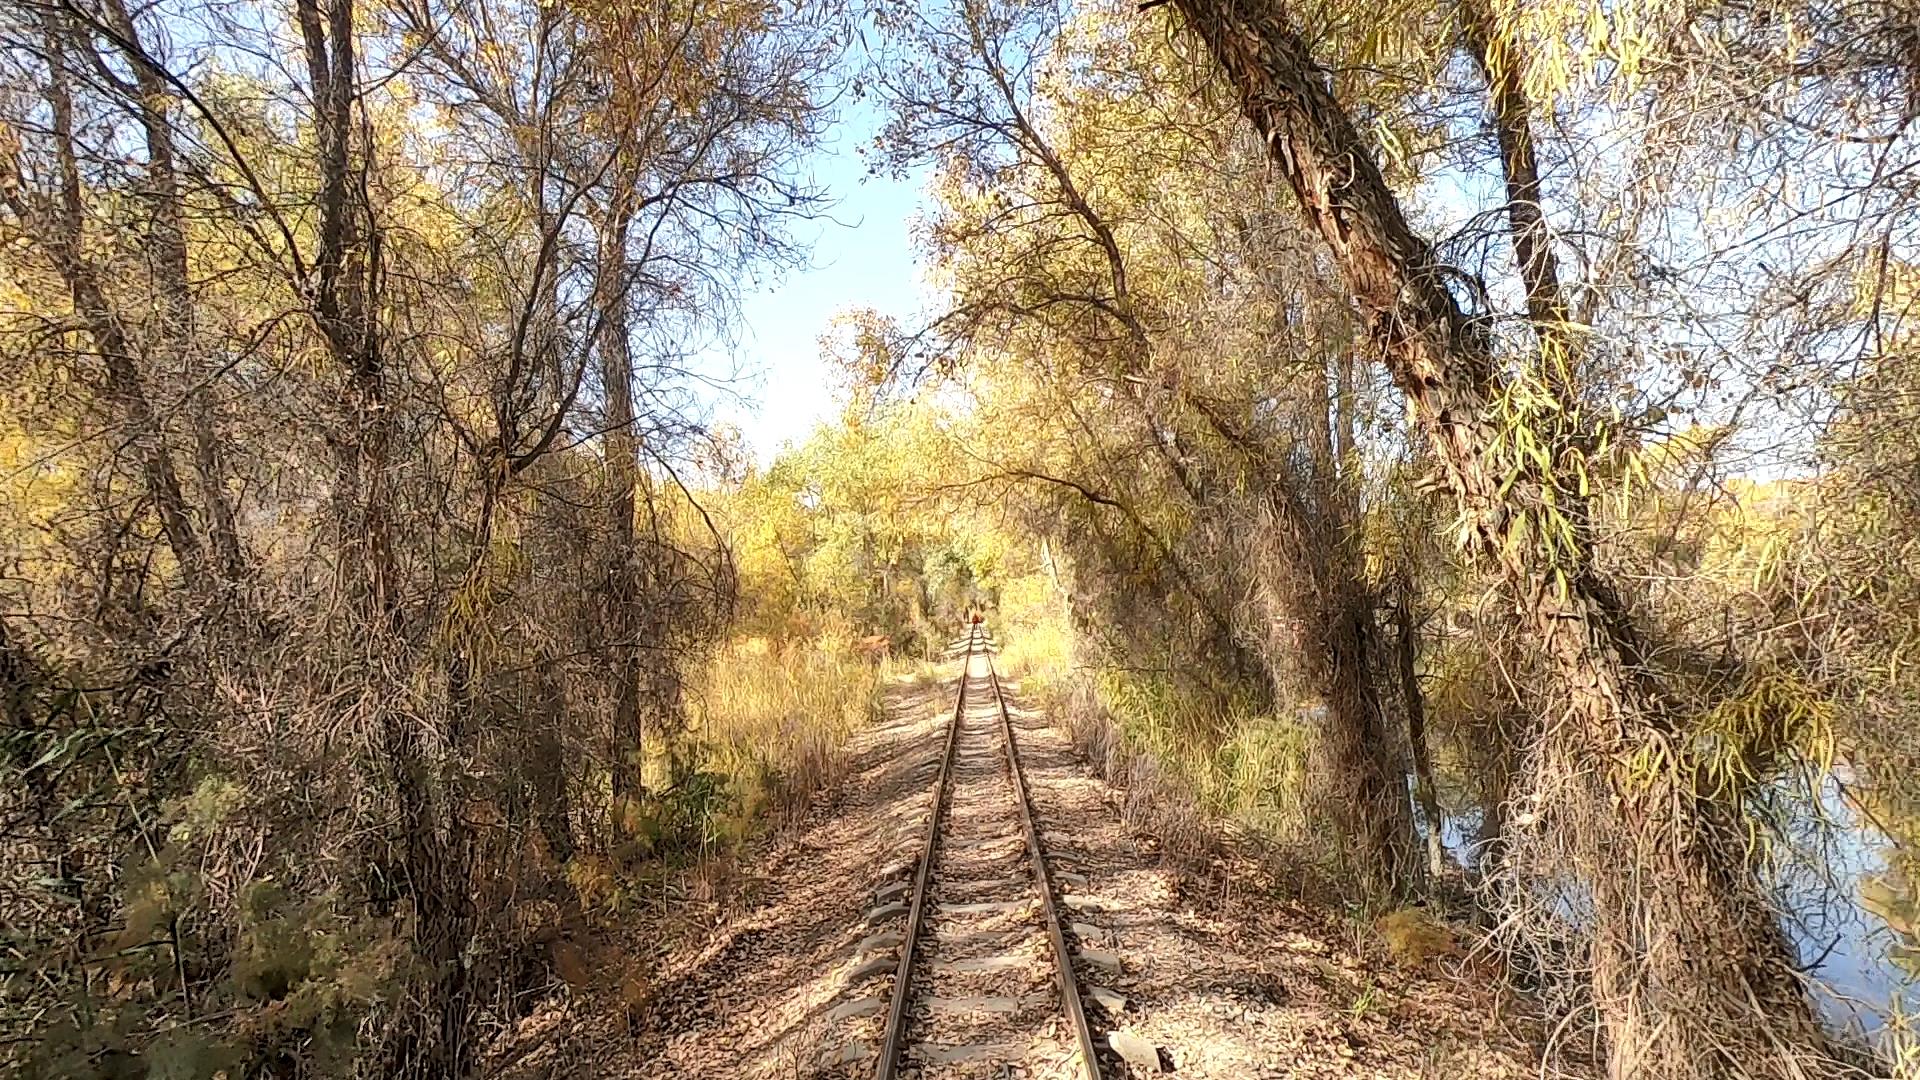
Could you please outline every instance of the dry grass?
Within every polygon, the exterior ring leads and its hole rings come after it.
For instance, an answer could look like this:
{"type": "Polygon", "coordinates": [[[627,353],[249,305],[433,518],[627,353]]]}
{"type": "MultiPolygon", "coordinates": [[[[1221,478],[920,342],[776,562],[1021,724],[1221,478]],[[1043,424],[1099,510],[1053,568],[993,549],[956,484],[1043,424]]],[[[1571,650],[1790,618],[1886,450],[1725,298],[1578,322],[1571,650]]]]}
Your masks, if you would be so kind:
{"type": "Polygon", "coordinates": [[[1308,733],[1305,725],[1292,717],[1246,714],[1182,693],[1171,681],[1143,673],[1077,670],[1067,628],[1051,622],[1008,632],[998,666],[1065,728],[1101,777],[1129,792],[1129,817],[1159,835],[1172,851],[1205,849],[1203,821],[1215,820],[1269,842],[1297,844],[1313,833],[1305,805],[1308,733]]]}
{"type": "Polygon", "coordinates": [[[839,781],[845,774],[844,744],[852,732],[880,716],[880,684],[886,665],[858,652],[849,639],[826,636],[775,644],[762,637],[737,638],[718,649],[696,680],[690,726],[709,769],[727,778],[740,828],[764,818],[788,819],[806,806],[817,792],[839,781]]]}
{"type": "Polygon", "coordinates": [[[1059,685],[1073,669],[1073,644],[1070,630],[1059,613],[1051,612],[1032,623],[1009,628],[1000,641],[1001,651],[995,658],[995,667],[1004,679],[1025,681],[1029,686],[1052,688],[1059,685]]]}
{"type": "Polygon", "coordinates": [[[1454,955],[1459,952],[1459,943],[1454,930],[1425,911],[1417,908],[1401,908],[1379,916],[1374,922],[1374,929],[1389,953],[1397,962],[1409,967],[1421,967],[1438,958],[1454,955]]]}

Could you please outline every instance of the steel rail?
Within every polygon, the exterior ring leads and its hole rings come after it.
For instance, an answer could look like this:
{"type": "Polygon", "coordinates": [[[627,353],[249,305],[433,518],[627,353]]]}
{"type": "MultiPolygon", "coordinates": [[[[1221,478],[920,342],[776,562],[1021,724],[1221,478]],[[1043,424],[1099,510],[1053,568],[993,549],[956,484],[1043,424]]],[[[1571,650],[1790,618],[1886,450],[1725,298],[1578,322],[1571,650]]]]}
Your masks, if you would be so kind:
{"type": "Polygon", "coordinates": [[[987,653],[988,676],[999,714],[1006,743],[1008,765],[1020,810],[1033,872],[1042,897],[1049,938],[1052,946],[1062,1003],[1075,1034],[1081,1059],[1080,1075],[1086,1080],[1100,1080],[1097,1047],[1088,1021],[1050,878],[1044,858],[1009,714],[991,658],[987,653]]]}
{"type": "Polygon", "coordinates": [[[925,915],[944,808],[949,794],[951,770],[959,729],[964,717],[971,660],[977,650],[987,661],[987,680],[993,694],[1006,749],[1006,766],[1016,797],[1035,883],[1041,896],[1063,1009],[1074,1032],[1081,1064],[1079,1080],[1101,1080],[1097,1049],[1080,992],[1051,879],[1047,870],[1010,716],[989,651],[982,646],[983,632],[977,624],[970,629],[959,685],[940,763],[933,804],[917,872],[875,1080],[895,1080],[904,1054],[913,963],[925,915]]]}
{"type": "Polygon", "coordinates": [[[928,888],[931,879],[943,809],[948,792],[952,761],[965,706],[971,661],[981,631],[977,623],[970,630],[952,716],[947,732],[925,839],[915,880],[887,1022],[886,1035],[881,1048],[875,1080],[894,1080],[904,1048],[914,955],[925,913],[928,888]]]}

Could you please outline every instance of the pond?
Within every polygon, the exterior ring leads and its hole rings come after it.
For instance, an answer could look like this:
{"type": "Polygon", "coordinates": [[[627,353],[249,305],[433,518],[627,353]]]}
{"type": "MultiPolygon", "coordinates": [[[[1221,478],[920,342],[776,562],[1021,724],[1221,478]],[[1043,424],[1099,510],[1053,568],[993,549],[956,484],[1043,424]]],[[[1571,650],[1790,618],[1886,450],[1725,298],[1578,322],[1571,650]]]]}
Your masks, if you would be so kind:
{"type": "Polygon", "coordinates": [[[1852,1027],[1871,1035],[1879,1033],[1893,1017],[1911,1017],[1920,1011],[1920,990],[1913,947],[1914,883],[1896,859],[1896,847],[1848,795],[1851,773],[1841,766],[1822,780],[1819,815],[1805,814],[1798,824],[1806,828],[1795,837],[1825,863],[1825,874],[1809,870],[1781,874],[1787,928],[1799,952],[1799,960],[1814,979],[1819,1003],[1829,1021],[1840,1027],[1852,1027]]]}
{"type": "MultiPolygon", "coordinates": [[[[1852,774],[1842,765],[1822,779],[1816,812],[1811,800],[1780,787],[1774,810],[1797,858],[1781,860],[1775,875],[1787,931],[1802,966],[1813,980],[1815,999],[1825,1019],[1838,1030],[1851,1030],[1871,1039],[1883,1035],[1892,1019],[1920,1016],[1920,889],[1912,877],[1914,862],[1899,863],[1895,845],[1849,795],[1852,774]]],[[[1442,813],[1441,838],[1448,855],[1463,868],[1472,868],[1485,814],[1477,807],[1455,808],[1442,813]]]]}

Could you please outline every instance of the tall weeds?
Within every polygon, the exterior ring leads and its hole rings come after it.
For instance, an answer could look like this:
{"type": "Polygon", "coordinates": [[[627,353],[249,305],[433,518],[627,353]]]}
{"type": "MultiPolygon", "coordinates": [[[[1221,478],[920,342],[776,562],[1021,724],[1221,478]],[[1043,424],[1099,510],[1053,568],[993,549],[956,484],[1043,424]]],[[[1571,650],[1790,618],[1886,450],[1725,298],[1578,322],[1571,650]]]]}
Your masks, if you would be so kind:
{"type": "Polygon", "coordinates": [[[727,834],[738,835],[762,819],[789,820],[808,805],[815,794],[845,776],[844,747],[851,733],[880,715],[880,678],[885,664],[857,652],[849,639],[835,635],[776,643],[760,637],[737,637],[718,649],[696,678],[690,713],[691,747],[709,771],[723,778],[731,797],[725,807],[727,834]]]}
{"type": "Polygon", "coordinates": [[[1222,702],[1157,673],[1108,667],[1077,667],[1071,633],[1059,619],[1042,619],[1032,626],[1011,628],[998,666],[1060,725],[1103,778],[1125,789],[1128,818],[1157,834],[1173,855],[1197,855],[1208,849],[1211,822],[1222,822],[1268,843],[1304,849],[1315,832],[1305,796],[1311,733],[1303,721],[1247,702],[1222,702]]]}

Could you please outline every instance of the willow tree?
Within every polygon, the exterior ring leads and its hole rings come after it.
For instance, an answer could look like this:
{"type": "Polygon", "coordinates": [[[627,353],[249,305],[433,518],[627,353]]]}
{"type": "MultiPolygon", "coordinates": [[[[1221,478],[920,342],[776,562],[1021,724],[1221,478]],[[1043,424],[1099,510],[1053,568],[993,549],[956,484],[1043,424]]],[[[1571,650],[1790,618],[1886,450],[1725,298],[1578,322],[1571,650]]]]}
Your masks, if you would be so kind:
{"type": "MultiPolygon", "coordinates": [[[[1183,101],[1166,47],[1129,36],[1129,22],[1106,11],[972,3],[933,9],[889,9],[883,22],[894,51],[883,57],[874,81],[895,109],[887,146],[900,158],[937,160],[941,211],[932,231],[952,301],[934,328],[1010,406],[1028,384],[1058,419],[1054,459],[995,454],[1003,474],[1077,506],[1072,517],[1113,532],[1104,555],[1083,561],[1124,576],[1148,564],[1216,630],[1212,649],[1271,685],[1274,698],[1308,703],[1318,804],[1328,808],[1348,870],[1383,894],[1410,887],[1417,877],[1402,751],[1381,685],[1388,670],[1374,584],[1365,579],[1363,471],[1350,455],[1355,425],[1345,319],[1306,256],[1264,243],[1298,231],[1278,215],[1263,165],[1213,108],[1183,101]]],[[[1085,612],[1144,642],[1169,629],[1156,618],[1085,612]]]]}
{"type": "MultiPolygon", "coordinates": [[[[0,101],[0,230],[11,254],[0,272],[1,425],[9,463],[5,579],[0,651],[9,854],[0,892],[40,916],[17,940],[32,975],[0,986],[9,1014],[37,1018],[0,1050],[9,1067],[86,1076],[136,1057],[190,1072],[362,1069],[397,1075],[459,1076],[479,1069],[481,1016],[503,1017],[543,980],[568,860],[637,846],[606,835],[605,655],[694,651],[725,612],[727,561],[687,495],[663,497],[658,530],[629,502],[630,537],[608,527],[609,472],[622,471],[629,493],[667,487],[702,431],[682,358],[728,318],[742,265],[788,254],[777,219],[813,206],[787,171],[819,118],[832,8],[774,12],[759,4],[678,5],[642,27],[621,10],[543,5],[388,5],[306,0],[266,14],[103,2],[0,7],[9,90],[0,101]],[[615,599],[652,619],[653,637],[609,636],[597,619],[609,567],[642,573],[644,589],[615,599]],[[602,359],[613,340],[633,347],[610,380],[632,394],[613,440],[602,359]],[[126,948],[127,993],[100,994],[94,956],[126,948]],[[615,186],[631,211],[627,235],[596,245],[615,186]]],[[[641,682],[630,698],[671,716],[673,688],[641,682]]]]}
{"type": "Polygon", "coordinates": [[[609,557],[599,576],[605,654],[609,668],[611,785],[623,799],[641,792],[644,763],[676,726],[684,648],[700,635],[709,600],[727,590],[725,565],[682,547],[661,509],[678,497],[672,458],[705,436],[682,386],[694,353],[724,327],[739,269],[751,261],[783,262],[795,256],[784,223],[820,212],[824,199],[794,168],[819,135],[830,90],[835,5],[782,9],[755,1],[712,0],[637,12],[589,4],[565,13],[543,5],[508,2],[449,8],[426,2],[400,6],[405,30],[423,44],[424,91],[447,106],[470,139],[495,149],[495,171],[512,175],[518,197],[536,220],[584,227],[587,255],[558,227],[537,258],[549,266],[540,318],[560,317],[584,334],[594,360],[582,419],[604,462],[602,521],[609,557]],[[467,99],[481,109],[455,111],[467,99]]]}
{"type": "Polygon", "coordinates": [[[1534,365],[1505,366],[1450,290],[1450,272],[1412,228],[1376,160],[1284,6],[1252,0],[1176,0],[1175,7],[1223,74],[1295,196],[1299,214],[1319,233],[1343,271],[1372,353],[1400,389],[1459,509],[1460,539],[1499,568],[1531,644],[1542,652],[1556,680],[1555,711],[1527,756],[1527,813],[1509,827],[1548,830],[1571,849],[1591,905],[1591,989],[1617,1074],[1800,1076],[1833,1068],[1833,1047],[1819,1026],[1774,912],[1749,866],[1740,809],[1707,792],[1677,701],[1617,585],[1596,562],[1588,457],[1608,437],[1603,419],[1558,394],[1534,365]]]}

